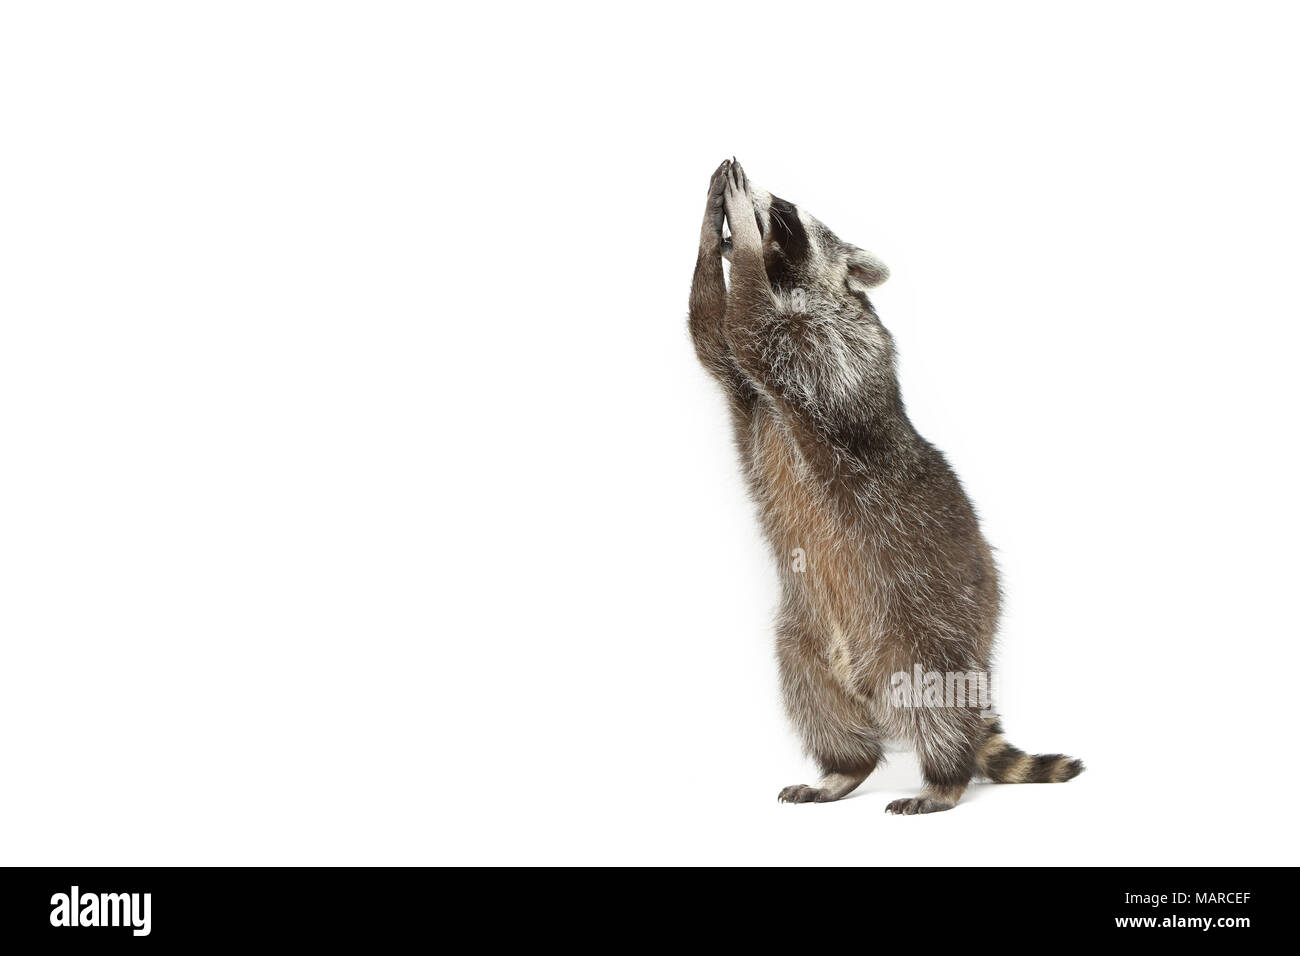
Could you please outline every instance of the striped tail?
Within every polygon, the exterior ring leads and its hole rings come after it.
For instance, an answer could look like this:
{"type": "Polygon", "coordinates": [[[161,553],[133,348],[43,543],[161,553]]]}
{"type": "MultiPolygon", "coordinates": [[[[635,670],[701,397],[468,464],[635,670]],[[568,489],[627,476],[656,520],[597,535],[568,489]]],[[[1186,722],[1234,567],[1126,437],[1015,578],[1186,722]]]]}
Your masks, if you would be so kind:
{"type": "Polygon", "coordinates": [[[1059,754],[1033,755],[1027,754],[1010,744],[1002,734],[1000,723],[994,722],[990,728],[990,733],[976,755],[976,768],[979,773],[996,783],[1057,783],[1067,781],[1079,775],[1085,769],[1082,760],[1059,754]]]}

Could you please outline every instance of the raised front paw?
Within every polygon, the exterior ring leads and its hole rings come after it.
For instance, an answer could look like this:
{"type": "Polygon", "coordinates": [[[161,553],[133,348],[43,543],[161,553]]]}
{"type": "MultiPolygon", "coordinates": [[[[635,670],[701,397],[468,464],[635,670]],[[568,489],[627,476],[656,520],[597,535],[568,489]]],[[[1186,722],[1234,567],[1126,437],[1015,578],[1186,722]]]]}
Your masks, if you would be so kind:
{"type": "Polygon", "coordinates": [[[734,251],[761,251],[762,241],[749,182],[740,164],[733,159],[726,171],[726,181],[724,196],[726,219],[732,234],[732,246],[734,251]]]}
{"type": "Polygon", "coordinates": [[[728,170],[731,164],[731,160],[724,160],[711,176],[703,228],[704,237],[721,243],[725,213],[724,198],[728,170]]]}

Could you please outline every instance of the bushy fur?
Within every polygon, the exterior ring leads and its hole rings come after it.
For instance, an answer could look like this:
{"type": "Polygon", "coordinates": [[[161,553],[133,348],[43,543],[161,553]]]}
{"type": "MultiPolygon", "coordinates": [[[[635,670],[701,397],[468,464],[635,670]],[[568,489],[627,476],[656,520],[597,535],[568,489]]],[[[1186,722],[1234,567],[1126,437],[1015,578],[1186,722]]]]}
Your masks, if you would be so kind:
{"type": "Polygon", "coordinates": [[[690,302],[690,328],[698,357],[726,392],[742,466],[782,575],[782,602],[777,624],[777,647],[785,706],[807,749],[824,773],[819,786],[788,786],[779,796],[789,802],[824,802],[845,796],[875,768],[887,738],[908,740],[916,749],[927,785],[920,796],[890,803],[892,812],[917,813],[951,808],[977,771],[999,782],[1063,781],[1077,774],[1083,765],[1060,756],[1032,757],[1005,744],[995,720],[971,707],[897,707],[891,699],[891,676],[901,672],[988,672],[999,607],[997,571],[971,504],[943,455],[916,432],[905,411],[895,373],[893,339],[880,322],[866,292],[886,279],[889,271],[875,256],[841,240],[808,213],[750,184],[738,162],[722,163],[710,184],[690,302]],[[724,281],[722,257],[731,259],[730,289],[724,281]],[[724,218],[733,235],[724,239],[724,218]]]}

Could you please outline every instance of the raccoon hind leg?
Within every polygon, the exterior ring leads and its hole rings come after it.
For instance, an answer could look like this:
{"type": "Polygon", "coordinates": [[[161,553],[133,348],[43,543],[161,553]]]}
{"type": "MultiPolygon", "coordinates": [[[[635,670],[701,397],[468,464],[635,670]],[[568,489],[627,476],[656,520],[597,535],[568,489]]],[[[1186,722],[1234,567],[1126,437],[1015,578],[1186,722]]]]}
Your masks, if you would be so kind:
{"type": "Polygon", "coordinates": [[[967,783],[943,785],[927,783],[919,796],[910,798],[903,798],[892,801],[886,806],[886,812],[902,815],[924,814],[952,809],[960,799],[966,789],[967,783]]]}
{"type": "Polygon", "coordinates": [[[815,787],[801,784],[788,786],[783,789],[778,796],[778,800],[783,803],[832,802],[846,796],[859,786],[874,769],[875,763],[850,771],[832,771],[824,774],[815,787]]]}
{"type": "Polygon", "coordinates": [[[818,623],[790,608],[779,626],[778,647],[783,693],[787,713],[803,741],[805,751],[817,762],[822,777],[816,786],[801,784],[785,787],[777,797],[783,803],[824,803],[841,799],[857,788],[875,768],[882,758],[881,736],[863,702],[851,695],[829,671],[817,652],[827,641],[818,623]]]}
{"type": "Polygon", "coordinates": [[[977,751],[987,731],[977,711],[966,708],[922,707],[911,712],[914,721],[910,729],[914,738],[925,783],[921,793],[915,797],[894,800],[886,806],[886,813],[909,815],[946,811],[953,808],[961,798],[975,772],[977,751]]]}

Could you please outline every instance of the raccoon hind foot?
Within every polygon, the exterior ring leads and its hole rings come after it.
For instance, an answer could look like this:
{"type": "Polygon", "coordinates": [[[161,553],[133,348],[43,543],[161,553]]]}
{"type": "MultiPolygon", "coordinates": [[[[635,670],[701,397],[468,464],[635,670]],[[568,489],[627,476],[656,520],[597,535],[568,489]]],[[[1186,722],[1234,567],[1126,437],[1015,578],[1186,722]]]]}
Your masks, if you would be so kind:
{"type": "Polygon", "coordinates": [[[922,796],[910,798],[904,798],[892,801],[885,808],[887,813],[902,815],[910,815],[945,811],[953,808],[957,804],[953,802],[922,796]]]}
{"type": "Polygon", "coordinates": [[[854,790],[866,777],[868,773],[829,773],[820,780],[818,786],[796,785],[785,787],[778,796],[779,803],[789,803],[832,802],[840,799],[854,790]]]}
{"type": "Polygon", "coordinates": [[[904,815],[924,814],[949,810],[956,806],[966,788],[966,784],[952,785],[940,785],[932,783],[927,785],[917,797],[897,799],[891,802],[885,808],[888,813],[904,815]]]}
{"type": "Polygon", "coordinates": [[[823,789],[800,784],[788,786],[782,789],[777,800],[782,803],[793,803],[828,802],[834,799],[823,789]]]}

